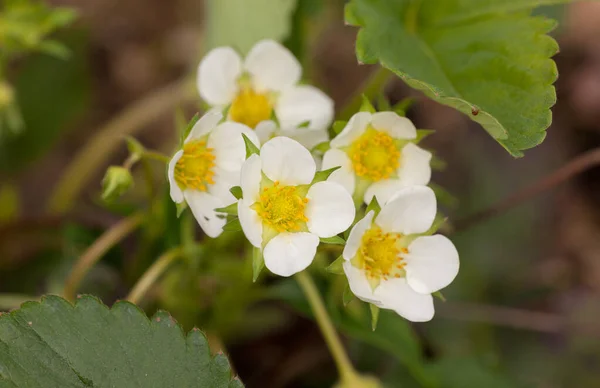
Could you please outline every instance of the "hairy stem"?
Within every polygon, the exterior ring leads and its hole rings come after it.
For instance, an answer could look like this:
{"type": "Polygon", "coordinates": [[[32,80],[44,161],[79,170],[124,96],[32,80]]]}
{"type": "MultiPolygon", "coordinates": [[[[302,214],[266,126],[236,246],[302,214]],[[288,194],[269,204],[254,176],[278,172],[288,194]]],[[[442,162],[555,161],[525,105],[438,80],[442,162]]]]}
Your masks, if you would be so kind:
{"type": "Polygon", "coordinates": [[[311,277],[305,270],[296,274],[296,279],[303,291],[312,309],[319,327],[334,359],[338,369],[340,376],[342,382],[349,383],[357,379],[357,374],[353,367],[347,354],[337,334],[325,307],[322,299],[311,277]]]}
{"type": "Polygon", "coordinates": [[[596,148],[578,156],[568,163],[552,173],[540,179],[531,185],[517,192],[505,199],[495,204],[490,207],[458,221],[455,225],[455,231],[463,231],[479,223],[483,222],[503,213],[540,194],[566,181],[576,175],[600,164],[600,148],[596,148]]]}
{"type": "Polygon", "coordinates": [[[145,272],[135,285],[132,290],[126,298],[130,303],[138,304],[148,290],[158,279],[174,261],[180,257],[183,251],[181,247],[178,247],[166,252],[158,258],[154,264],[145,272]]]}
{"type": "Polygon", "coordinates": [[[380,66],[378,69],[374,70],[369,77],[353,95],[350,101],[346,104],[345,104],[343,109],[339,116],[340,120],[348,120],[353,115],[358,112],[362,104],[362,96],[365,95],[369,100],[373,100],[383,89],[393,75],[390,71],[380,66]]]}
{"type": "Polygon", "coordinates": [[[192,83],[187,76],[185,79],[177,81],[136,102],[119,115],[111,120],[94,135],[86,145],[78,153],[74,158],[58,183],[48,202],[47,209],[50,213],[61,214],[70,210],[82,188],[86,185],[100,166],[110,157],[111,151],[119,145],[125,135],[132,135],[145,125],[152,122],[181,102],[192,99],[197,95],[192,83]]]}
{"type": "Polygon", "coordinates": [[[142,212],[133,215],[121,221],[108,230],[95,241],[82,255],[78,260],[68,277],[63,292],[64,297],[69,300],[74,300],[78,288],[81,282],[89,271],[102,257],[107,251],[137,228],[142,222],[144,217],[142,212]]]}

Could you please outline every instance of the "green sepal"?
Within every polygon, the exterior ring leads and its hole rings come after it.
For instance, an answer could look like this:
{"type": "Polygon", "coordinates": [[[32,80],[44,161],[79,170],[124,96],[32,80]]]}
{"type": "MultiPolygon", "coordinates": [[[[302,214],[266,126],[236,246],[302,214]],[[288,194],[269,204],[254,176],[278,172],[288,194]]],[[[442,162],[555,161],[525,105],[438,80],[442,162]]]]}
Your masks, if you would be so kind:
{"type": "Polygon", "coordinates": [[[435,234],[447,221],[447,217],[440,213],[437,213],[431,226],[427,231],[421,234],[418,235],[420,236],[429,236],[435,234]]]}
{"type": "Polygon", "coordinates": [[[447,165],[446,161],[445,161],[438,157],[432,151],[432,157],[430,163],[431,169],[437,171],[442,171],[446,169],[447,165]]]}
{"type": "Polygon", "coordinates": [[[243,193],[241,187],[239,186],[235,186],[230,189],[230,193],[237,199],[239,200],[240,199],[243,197],[243,193]]]}
{"type": "Polygon", "coordinates": [[[222,208],[217,208],[216,207],[215,212],[225,213],[225,214],[237,216],[238,212],[238,206],[237,202],[234,202],[234,203],[222,208]]]}
{"type": "Polygon", "coordinates": [[[416,99],[412,97],[408,97],[403,99],[393,106],[391,109],[392,110],[400,116],[401,116],[405,117],[407,112],[412,106],[416,101],[416,99]]]}
{"type": "Polygon", "coordinates": [[[305,121],[301,123],[296,127],[298,128],[308,128],[311,122],[309,121],[311,120],[306,120],[308,121],[305,121]]]}
{"type": "Polygon", "coordinates": [[[448,190],[443,187],[439,185],[434,183],[430,183],[429,186],[434,192],[437,198],[438,203],[440,203],[450,208],[456,208],[459,203],[459,199],[448,191],[448,190]]]}
{"type": "Polygon", "coordinates": [[[362,112],[376,113],[377,111],[369,100],[367,96],[363,94],[362,97],[362,103],[360,107],[359,111],[362,112]]]}
{"type": "Polygon", "coordinates": [[[371,315],[371,326],[373,331],[375,331],[377,327],[379,315],[380,308],[373,304],[369,304],[371,315]]]}
{"type": "Polygon", "coordinates": [[[337,236],[334,236],[326,238],[320,238],[320,242],[328,244],[337,245],[344,245],[347,243],[346,242],[342,237],[335,235],[337,236]]]}
{"type": "Polygon", "coordinates": [[[327,267],[325,269],[327,272],[338,275],[343,275],[344,273],[343,268],[343,264],[345,260],[341,254],[340,256],[327,267]]]}
{"type": "Polygon", "coordinates": [[[432,297],[433,296],[439,299],[443,302],[446,302],[446,298],[444,296],[440,291],[435,291],[437,292],[432,293],[432,297]]]}
{"type": "Polygon", "coordinates": [[[312,186],[316,183],[326,181],[332,173],[342,167],[338,166],[337,166],[326,170],[320,171],[316,173],[311,183],[312,186]]]}
{"type": "Polygon", "coordinates": [[[373,196],[372,200],[371,201],[368,205],[366,209],[365,214],[367,214],[372,210],[373,210],[375,214],[373,215],[377,216],[381,210],[381,208],[377,200],[376,196],[373,196]]]}
{"type": "Polygon", "coordinates": [[[132,187],[134,183],[133,177],[129,169],[121,166],[110,166],[107,170],[102,182],[102,199],[108,202],[113,201],[120,197],[132,187]]]}
{"type": "Polygon", "coordinates": [[[231,232],[235,232],[243,230],[242,229],[239,219],[239,218],[236,217],[223,226],[223,231],[231,232]]]}
{"type": "Polygon", "coordinates": [[[254,143],[244,134],[242,134],[244,140],[246,151],[246,159],[248,159],[251,155],[255,154],[259,155],[260,151],[254,143]]]}
{"type": "Polygon", "coordinates": [[[350,288],[349,284],[346,284],[342,297],[342,300],[343,304],[345,307],[351,302],[355,299],[355,295],[352,292],[350,288]]]}
{"type": "Polygon", "coordinates": [[[130,156],[131,161],[135,163],[140,160],[143,156],[146,150],[144,146],[135,138],[130,136],[126,136],[125,139],[130,156]]]}
{"type": "Polygon", "coordinates": [[[260,248],[253,247],[252,256],[253,278],[253,283],[254,281],[255,283],[259,276],[261,271],[264,267],[264,259],[262,251],[260,248]]]}
{"type": "Polygon", "coordinates": [[[185,123],[185,119],[181,110],[178,110],[175,119],[177,128],[181,128],[181,134],[180,145],[182,145],[194,126],[199,120],[200,116],[199,112],[196,113],[189,122],[185,123]]]}
{"type": "Polygon", "coordinates": [[[177,218],[180,218],[181,214],[188,208],[187,202],[184,201],[180,203],[176,203],[176,214],[177,218]]]}
{"type": "Polygon", "coordinates": [[[412,141],[416,144],[417,144],[423,140],[425,138],[434,133],[435,133],[435,130],[419,129],[417,129],[417,137],[413,140],[412,141]]]}
{"type": "Polygon", "coordinates": [[[392,110],[390,103],[385,94],[383,92],[379,94],[377,101],[377,108],[379,112],[390,111],[392,110]]]}
{"type": "Polygon", "coordinates": [[[346,126],[348,122],[349,121],[339,120],[334,122],[332,128],[334,133],[337,135],[343,131],[343,130],[346,126]]]}
{"type": "Polygon", "coordinates": [[[330,149],[330,143],[329,141],[325,141],[325,142],[320,143],[315,146],[311,149],[311,152],[317,152],[324,153],[330,149]]]}

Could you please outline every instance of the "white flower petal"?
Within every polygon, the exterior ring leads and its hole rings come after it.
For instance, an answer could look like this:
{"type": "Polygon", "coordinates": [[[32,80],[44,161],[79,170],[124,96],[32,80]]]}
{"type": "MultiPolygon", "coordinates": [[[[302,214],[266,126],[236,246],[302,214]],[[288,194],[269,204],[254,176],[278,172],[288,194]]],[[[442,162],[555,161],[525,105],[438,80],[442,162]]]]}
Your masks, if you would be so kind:
{"type": "Polygon", "coordinates": [[[375,290],[375,295],[382,302],[380,307],[393,310],[404,318],[414,322],[425,322],[431,320],[434,315],[433,297],[429,294],[421,294],[414,291],[407,283],[406,278],[393,278],[386,281],[384,279],[375,290]]]}
{"type": "Polygon", "coordinates": [[[347,278],[349,286],[353,294],[360,299],[366,302],[374,304],[380,307],[381,303],[374,294],[367,279],[365,272],[353,266],[348,260],[343,263],[343,268],[347,278]]]}
{"type": "Polygon", "coordinates": [[[331,140],[331,147],[336,148],[344,147],[349,145],[361,136],[365,131],[367,127],[370,123],[372,117],[371,113],[367,112],[358,112],[350,119],[342,131],[335,138],[331,140]]]}
{"type": "Polygon", "coordinates": [[[299,233],[280,233],[268,242],[264,249],[263,253],[266,267],[276,275],[288,277],[303,270],[309,266],[313,260],[319,243],[319,238],[311,233],[301,232],[299,233]]]}
{"type": "Polygon", "coordinates": [[[212,105],[221,106],[226,105],[232,102],[238,90],[237,81],[242,72],[241,58],[231,47],[220,47],[212,50],[206,55],[199,65],[197,77],[197,84],[200,95],[208,104],[212,105]]]}
{"type": "Polygon", "coordinates": [[[216,167],[213,179],[215,183],[208,185],[208,193],[219,198],[224,203],[224,207],[236,202],[236,198],[231,194],[230,190],[232,187],[240,185],[240,171],[228,171],[217,168],[216,167]]]}
{"type": "Polygon", "coordinates": [[[297,141],[306,148],[310,150],[317,145],[324,142],[328,141],[329,139],[328,133],[326,129],[295,128],[287,129],[281,131],[281,135],[284,136],[289,137],[297,141]]]}
{"type": "Polygon", "coordinates": [[[240,171],[242,163],[245,161],[246,154],[245,143],[242,134],[245,134],[255,145],[259,145],[258,137],[250,128],[242,124],[234,122],[225,122],[221,124],[210,134],[207,146],[213,149],[215,157],[215,163],[217,167],[227,171],[240,171]]]}
{"type": "Polygon", "coordinates": [[[328,180],[342,185],[347,190],[350,195],[353,195],[355,190],[356,178],[352,169],[352,162],[346,153],[338,149],[332,148],[324,153],[322,165],[322,170],[326,170],[338,166],[342,167],[335,171],[329,176],[328,180]]]}
{"type": "Polygon", "coordinates": [[[365,193],[364,200],[365,204],[369,204],[374,196],[376,196],[379,204],[383,206],[386,203],[396,194],[403,188],[407,186],[405,183],[400,180],[396,179],[389,179],[372,183],[367,189],[365,193]]]}
{"type": "Polygon", "coordinates": [[[405,186],[416,185],[426,185],[429,183],[431,176],[431,171],[430,162],[433,155],[429,152],[412,143],[408,143],[401,151],[401,156],[400,165],[398,169],[398,175],[400,180],[405,186]]]}
{"type": "Polygon", "coordinates": [[[274,136],[278,129],[277,125],[274,121],[270,120],[266,120],[259,123],[254,130],[261,144],[263,144],[269,140],[274,136]]]}
{"type": "Polygon", "coordinates": [[[307,121],[310,122],[309,127],[313,129],[319,129],[324,130],[330,125],[333,119],[334,111],[333,101],[324,93],[315,87],[308,85],[303,85],[291,88],[283,90],[276,103],[275,112],[282,128],[296,127],[307,121]]]}
{"type": "Polygon", "coordinates": [[[440,235],[424,236],[416,239],[408,246],[409,254],[405,255],[407,279],[409,285],[418,293],[433,293],[449,285],[454,279],[458,273],[459,269],[459,255],[454,245],[447,237],[440,235]]]}
{"type": "Polygon", "coordinates": [[[272,40],[262,40],[254,45],[246,57],[244,65],[245,69],[251,74],[254,85],[259,91],[269,90],[280,91],[294,85],[300,80],[302,69],[300,64],[293,54],[282,45],[272,40]]]}
{"type": "Polygon", "coordinates": [[[183,202],[184,198],[183,193],[175,179],[175,167],[178,161],[183,154],[183,150],[178,150],[169,162],[168,169],[168,177],[170,188],[170,197],[175,203],[179,203],[183,202]]]}
{"type": "Polygon", "coordinates": [[[429,187],[423,186],[413,186],[401,189],[388,203],[383,206],[381,211],[375,221],[384,231],[400,233],[406,235],[426,232],[430,228],[434,220],[437,209],[435,194],[429,187]]]}
{"type": "Polygon", "coordinates": [[[195,140],[199,139],[204,136],[217,127],[218,123],[223,119],[223,115],[219,109],[213,108],[206,112],[195,124],[190,131],[184,142],[185,143],[195,140]]]}
{"type": "Polygon", "coordinates": [[[257,201],[259,196],[260,186],[262,178],[261,173],[261,160],[259,156],[253,153],[242,165],[240,177],[240,184],[243,194],[243,198],[251,204],[257,201]]]}
{"type": "Polygon", "coordinates": [[[213,210],[224,206],[224,203],[218,198],[205,192],[194,190],[185,190],[183,194],[194,216],[207,236],[214,238],[218,237],[223,232],[223,228],[227,219],[219,217],[217,212],[213,210]]]}
{"type": "Polygon", "coordinates": [[[273,181],[278,181],[286,186],[293,185],[309,184],[314,177],[316,170],[316,165],[309,151],[295,140],[284,137],[275,137],[263,145],[260,152],[260,156],[262,163],[262,170],[267,177],[273,181]]]}
{"type": "Polygon", "coordinates": [[[372,210],[367,213],[367,215],[355,224],[350,233],[343,251],[343,256],[345,260],[350,260],[356,256],[357,252],[361,245],[363,235],[371,228],[373,219],[375,214],[372,210]]]}
{"type": "Polygon", "coordinates": [[[392,137],[398,139],[415,139],[417,135],[416,127],[414,125],[408,118],[399,116],[396,112],[386,111],[388,112],[382,112],[374,113],[371,120],[371,125],[376,129],[387,133],[392,137]]]}
{"type": "Polygon", "coordinates": [[[261,218],[254,210],[250,208],[254,202],[242,199],[238,201],[238,216],[243,232],[252,245],[258,248],[262,248],[262,239],[263,227],[261,218]]]}
{"type": "Polygon", "coordinates": [[[343,187],[337,183],[324,181],[317,183],[310,187],[306,197],[309,200],[305,209],[305,215],[308,219],[307,226],[310,232],[325,238],[334,236],[348,229],[354,220],[355,214],[355,209],[353,201],[351,197],[343,187]]]}

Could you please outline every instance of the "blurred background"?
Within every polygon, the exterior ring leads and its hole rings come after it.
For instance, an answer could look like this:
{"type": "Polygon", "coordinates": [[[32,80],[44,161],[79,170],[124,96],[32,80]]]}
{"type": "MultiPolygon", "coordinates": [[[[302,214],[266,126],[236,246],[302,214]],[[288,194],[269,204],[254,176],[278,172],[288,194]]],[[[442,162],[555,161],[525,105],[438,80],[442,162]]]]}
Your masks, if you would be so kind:
{"type": "MultiPolygon", "coordinates": [[[[134,167],[135,185],[122,199],[108,203],[101,198],[101,181],[108,165],[121,165],[128,155],[124,135],[134,135],[144,146],[171,155],[178,140],[176,110],[188,121],[201,107],[191,76],[208,44],[205,29],[218,7],[206,8],[201,0],[52,0],[45,4],[74,8],[77,18],[50,36],[70,49],[67,57],[50,49],[0,58],[4,73],[0,80],[11,87],[15,97],[12,106],[0,105],[0,119],[4,120],[0,134],[0,312],[15,308],[23,301],[47,293],[62,294],[65,280],[76,261],[104,231],[143,208],[150,214],[136,230],[109,250],[85,278],[77,292],[98,295],[108,305],[125,296],[137,279],[160,254],[188,238],[203,239],[188,211],[179,220],[166,192],[164,166],[157,162],[134,167]],[[18,109],[23,123],[9,122],[10,109],[18,109]],[[147,187],[143,182],[150,177],[154,183],[147,187]]],[[[451,233],[461,255],[461,273],[444,292],[447,302],[436,301],[437,314],[432,322],[413,325],[383,311],[377,332],[371,332],[367,308],[354,300],[346,309],[340,304],[345,280],[326,275],[321,268],[333,257],[324,251],[312,268],[357,369],[377,376],[393,387],[600,387],[600,168],[591,168],[568,181],[496,217],[451,233]]],[[[170,268],[141,304],[149,314],[158,309],[167,309],[187,331],[196,325],[206,331],[214,350],[222,349],[230,356],[234,368],[248,387],[327,387],[336,381],[336,368],[296,284],[264,274],[254,285],[248,250],[238,233],[229,233],[189,253],[184,261],[170,268]]],[[[435,173],[433,181],[450,193],[441,201],[452,224],[491,205],[561,167],[575,157],[600,145],[600,2],[583,2],[564,7],[540,8],[539,13],[558,19],[561,25],[554,33],[562,49],[555,59],[560,73],[553,124],[544,143],[516,160],[466,116],[428,100],[398,80],[387,85],[386,93],[393,103],[409,96],[416,99],[407,116],[420,128],[437,130],[425,143],[445,162],[445,168],[435,173]]],[[[355,29],[343,24],[343,1],[310,0],[290,12],[294,28],[307,32],[305,41],[283,40],[295,52],[301,51],[307,77],[331,96],[339,110],[374,68],[357,64],[354,52],[355,29]]],[[[0,104],[6,94],[0,83],[0,104]]]]}

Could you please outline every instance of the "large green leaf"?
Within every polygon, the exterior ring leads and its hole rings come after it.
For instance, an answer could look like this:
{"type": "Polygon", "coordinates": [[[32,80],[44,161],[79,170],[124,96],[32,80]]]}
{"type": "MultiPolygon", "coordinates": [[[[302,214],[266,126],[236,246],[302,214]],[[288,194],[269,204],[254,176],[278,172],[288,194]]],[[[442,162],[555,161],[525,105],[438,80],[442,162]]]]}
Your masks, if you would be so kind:
{"type": "Polygon", "coordinates": [[[258,40],[269,38],[280,41],[286,38],[291,30],[292,16],[297,0],[206,0],[207,14],[207,49],[222,46],[232,46],[244,55],[258,40]]]}
{"type": "Polygon", "coordinates": [[[461,111],[480,124],[514,156],[522,156],[522,151],[534,147],[543,141],[546,129],[551,123],[550,107],[557,101],[553,84],[557,77],[556,65],[550,58],[559,50],[556,41],[546,34],[555,27],[555,21],[539,16],[531,16],[532,10],[538,5],[564,3],[570,0],[352,0],[346,7],[346,22],[361,27],[357,37],[356,51],[359,61],[366,63],[379,63],[392,71],[412,87],[421,90],[430,98],[461,111]]]}
{"type": "Polygon", "coordinates": [[[186,337],[180,327],[167,312],[158,312],[150,321],[141,310],[129,302],[118,302],[110,310],[94,297],[86,296],[80,298],[74,306],[63,299],[55,296],[49,296],[42,299],[41,303],[27,302],[19,310],[0,316],[0,387],[42,387],[46,388],[91,387],[242,387],[240,380],[231,379],[230,367],[226,357],[222,355],[211,358],[206,338],[201,332],[193,330],[186,337]]]}

